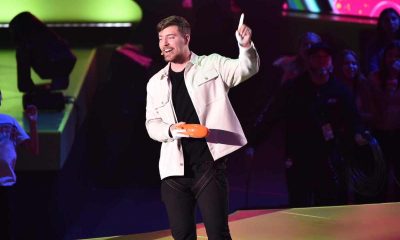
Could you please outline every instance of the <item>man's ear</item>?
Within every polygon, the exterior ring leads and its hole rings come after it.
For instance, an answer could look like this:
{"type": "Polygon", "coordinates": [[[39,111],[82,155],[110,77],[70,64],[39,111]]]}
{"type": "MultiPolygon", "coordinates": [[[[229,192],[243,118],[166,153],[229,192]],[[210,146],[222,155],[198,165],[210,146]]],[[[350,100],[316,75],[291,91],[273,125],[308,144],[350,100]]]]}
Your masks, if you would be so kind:
{"type": "Polygon", "coordinates": [[[185,34],[184,39],[185,39],[185,43],[188,44],[189,44],[190,40],[190,35],[189,34],[185,34]]]}

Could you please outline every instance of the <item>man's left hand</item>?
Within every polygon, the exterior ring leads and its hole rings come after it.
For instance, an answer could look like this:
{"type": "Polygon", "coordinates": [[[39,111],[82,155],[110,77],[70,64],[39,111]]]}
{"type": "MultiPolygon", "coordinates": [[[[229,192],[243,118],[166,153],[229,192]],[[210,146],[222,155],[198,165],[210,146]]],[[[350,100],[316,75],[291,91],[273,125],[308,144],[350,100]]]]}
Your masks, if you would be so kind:
{"type": "Polygon", "coordinates": [[[238,28],[235,35],[239,45],[245,48],[249,48],[251,45],[251,41],[252,31],[247,25],[243,24],[244,14],[242,14],[240,19],[238,28]]]}

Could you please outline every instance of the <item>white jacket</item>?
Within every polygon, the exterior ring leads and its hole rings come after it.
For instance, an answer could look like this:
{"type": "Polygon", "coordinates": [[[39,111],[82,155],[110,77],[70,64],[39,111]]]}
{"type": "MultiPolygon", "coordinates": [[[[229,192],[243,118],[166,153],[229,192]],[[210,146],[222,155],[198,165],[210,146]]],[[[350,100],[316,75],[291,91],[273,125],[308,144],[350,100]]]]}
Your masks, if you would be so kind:
{"type": "MultiPolygon", "coordinates": [[[[187,89],[201,124],[209,128],[210,133],[206,139],[207,144],[214,160],[218,159],[236,150],[245,145],[247,141],[239,121],[232,107],[228,97],[228,93],[229,89],[246,80],[258,72],[260,63],[258,54],[253,44],[250,48],[246,49],[239,46],[239,59],[233,59],[227,58],[216,54],[212,54],[208,56],[198,56],[192,52],[191,58],[184,71],[184,78],[187,89]]],[[[172,92],[171,83],[168,77],[168,71],[171,64],[168,64],[152,77],[147,84],[146,124],[146,128],[150,137],[155,140],[162,142],[159,163],[159,168],[161,179],[171,176],[184,176],[184,159],[180,140],[174,140],[168,134],[170,125],[177,122],[171,95],[172,92]]]]}

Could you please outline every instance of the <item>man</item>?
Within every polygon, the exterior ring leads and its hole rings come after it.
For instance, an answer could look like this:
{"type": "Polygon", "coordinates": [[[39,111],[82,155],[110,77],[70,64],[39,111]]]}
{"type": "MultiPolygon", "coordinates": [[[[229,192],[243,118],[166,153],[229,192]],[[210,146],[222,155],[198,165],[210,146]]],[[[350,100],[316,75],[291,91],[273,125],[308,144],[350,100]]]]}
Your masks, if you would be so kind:
{"type": "MultiPolygon", "coordinates": [[[[8,115],[0,113],[0,214],[0,239],[11,239],[10,228],[10,216],[8,200],[9,196],[9,193],[16,182],[16,176],[14,170],[17,158],[16,151],[16,146],[21,145],[36,156],[39,152],[37,128],[37,110],[35,106],[29,105],[25,111],[25,114],[28,120],[30,128],[30,133],[31,137],[29,137],[25,131],[15,119],[8,115]]],[[[0,106],[2,101],[2,95],[0,90],[0,106]]]]}
{"type": "Polygon", "coordinates": [[[289,203],[291,207],[299,207],[346,204],[346,184],[343,158],[347,157],[355,143],[362,145],[367,143],[361,134],[363,131],[353,98],[346,86],[333,79],[332,50],[326,43],[315,43],[307,52],[307,71],[296,78],[285,83],[264,121],[257,128],[254,143],[258,141],[266,132],[270,130],[273,122],[279,120],[283,120],[285,124],[286,158],[287,182],[289,197],[289,203]]]}
{"type": "Polygon", "coordinates": [[[344,202],[344,192],[343,179],[338,176],[336,165],[341,165],[338,153],[338,139],[343,140],[347,133],[356,131],[351,124],[356,119],[356,115],[351,96],[345,88],[332,78],[332,52],[327,45],[320,43],[312,46],[308,52],[308,72],[299,77],[292,87],[291,92],[287,99],[287,110],[289,115],[286,120],[287,124],[287,180],[290,206],[298,207],[321,205],[336,205],[344,202]]]}
{"type": "Polygon", "coordinates": [[[307,52],[311,45],[322,41],[320,36],[313,32],[307,32],[299,37],[298,44],[298,51],[296,55],[292,56],[283,56],[279,58],[273,62],[273,66],[280,68],[283,71],[281,79],[282,84],[290,79],[295,78],[300,75],[304,73],[306,70],[307,52]]]}
{"type": "Polygon", "coordinates": [[[152,139],[162,142],[159,164],[160,175],[162,180],[161,187],[162,199],[166,207],[173,236],[176,239],[196,239],[195,208],[197,202],[200,209],[209,239],[231,239],[228,224],[228,192],[225,174],[225,156],[248,143],[228,97],[228,90],[251,77],[259,70],[259,57],[251,39],[252,34],[250,28],[243,23],[243,14],[235,35],[239,44],[239,59],[231,59],[215,54],[207,56],[199,56],[189,50],[190,36],[190,25],[184,18],[177,16],[171,16],[164,19],[157,25],[161,54],[168,64],[150,79],[147,86],[146,127],[149,135],[152,139]],[[195,123],[205,125],[210,131],[207,138],[188,138],[179,127],[182,123],[195,123]]]}

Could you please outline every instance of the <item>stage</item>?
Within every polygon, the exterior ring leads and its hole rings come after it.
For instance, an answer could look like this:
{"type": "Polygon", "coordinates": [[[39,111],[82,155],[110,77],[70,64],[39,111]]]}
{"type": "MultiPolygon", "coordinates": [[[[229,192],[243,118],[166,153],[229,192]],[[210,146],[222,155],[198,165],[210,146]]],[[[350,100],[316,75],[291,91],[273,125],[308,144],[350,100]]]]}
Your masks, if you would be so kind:
{"type": "MultiPolygon", "coordinates": [[[[71,100],[62,112],[39,111],[40,156],[36,157],[28,156],[20,152],[17,160],[18,182],[13,202],[15,234],[17,239],[122,239],[130,240],[172,239],[165,210],[159,195],[158,157],[159,145],[148,137],[144,127],[145,85],[153,70],[160,70],[159,65],[145,71],[126,59],[116,58],[113,66],[109,63],[116,46],[106,47],[100,44],[113,44],[137,41],[155,61],[164,63],[159,53],[155,28],[160,13],[164,14],[171,13],[171,9],[166,9],[155,6],[147,10],[141,29],[123,28],[74,28],[60,27],[54,28],[74,46],[92,46],[87,48],[72,48],[78,60],[70,77],[70,87],[63,93],[71,100]]],[[[230,159],[228,165],[230,192],[230,225],[233,240],[291,239],[352,240],[400,239],[400,203],[394,203],[329,207],[287,209],[287,194],[285,178],[284,152],[281,133],[275,129],[259,147],[252,163],[242,156],[243,152],[238,151],[230,159]]],[[[293,54],[296,50],[295,39],[305,31],[315,31],[339,47],[348,47],[360,53],[363,46],[363,32],[370,33],[374,25],[351,21],[345,22],[329,19],[290,17],[281,16],[280,4],[264,1],[246,9],[246,21],[254,30],[254,40],[262,60],[262,68],[255,79],[233,89],[230,93],[235,110],[244,125],[252,123],[264,103],[277,90],[279,73],[271,63],[282,54],[293,54]]],[[[201,54],[215,52],[228,56],[236,56],[237,47],[233,32],[238,23],[234,18],[231,29],[228,24],[229,18],[223,15],[220,24],[211,27],[204,23],[194,31],[192,49],[201,54]],[[203,41],[213,35],[213,41],[203,41]]],[[[15,51],[10,48],[8,42],[0,53],[0,87],[4,98],[0,112],[12,115],[28,130],[27,123],[23,118],[22,95],[17,88],[17,83],[15,51]]],[[[222,15],[207,11],[203,15],[207,21],[220,20],[222,15]]],[[[198,239],[206,239],[204,225],[198,224],[198,239]]],[[[8,29],[4,29],[1,33],[3,44],[9,37],[8,29]]],[[[38,82],[44,82],[33,74],[38,82]]]]}
{"type": "MultiPolygon", "coordinates": [[[[287,240],[302,239],[344,240],[394,240],[400,238],[400,230],[399,226],[400,218],[400,203],[385,203],[381,204],[372,204],[340,206],[284,209],[258,210],[243,210],[237,211],[229,216],[229,224],[232,238],[236,240],[253,240],[268,239],[287,240]]],[[[92,240],[118,239],[129,240],[166,240],[173,239],[168,229],[165,230],[139,234],[98,238],[92,238],[92,240]]],[[[198,224],[198,239],[207,239],[205,229],[202,224],[198,224]]]]}

